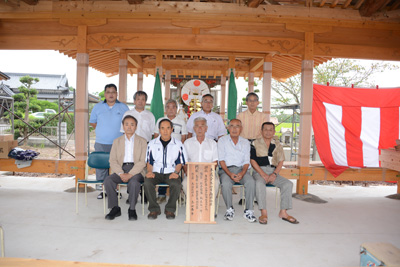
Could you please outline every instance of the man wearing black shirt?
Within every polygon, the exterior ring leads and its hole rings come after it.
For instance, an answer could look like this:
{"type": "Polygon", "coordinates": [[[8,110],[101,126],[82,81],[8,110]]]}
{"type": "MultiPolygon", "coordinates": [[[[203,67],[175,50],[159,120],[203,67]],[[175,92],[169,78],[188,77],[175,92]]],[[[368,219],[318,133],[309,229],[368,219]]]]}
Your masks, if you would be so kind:
{"type": "Polygon", "coordinates": [[[287,210],[292,208],[292,193],[293,183],[287,179],[279,175],[279,173],[283,165],[284,159],[283,146],[274,140],[275,130],[275,125],[271,122],[264,122],[261,128],[262,138],[256,139],[251,146],[251,157],[250,161],[253,168],[254,168],[253,175],[256,182],[256,197],[261,214],[258,221],[262,224],[267,224],[268,218],[266,206],[266,190],[265,185],[269,183],[279,188],[281,192],[281,200],[279,216],[283,220],[295,224],[299,223],[296,219],[288,214],[287,210]]]}

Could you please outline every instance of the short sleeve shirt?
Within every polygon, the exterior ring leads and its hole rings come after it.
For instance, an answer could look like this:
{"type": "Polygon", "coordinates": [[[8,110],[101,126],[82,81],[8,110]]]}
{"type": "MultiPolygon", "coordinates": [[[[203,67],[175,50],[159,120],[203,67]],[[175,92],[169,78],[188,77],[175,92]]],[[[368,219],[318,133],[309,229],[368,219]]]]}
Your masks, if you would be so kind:
{"type": "Polygon", "coordinates": [[[96,135],[96,143],[112,145],[114,139],[122,135],[120,131],[121,124],[124,113],[129,110],[129,107],[125,104],[117,100],[115,104],[111,108],[105,101],[97,103],[93,108],[90,117],[89,123],[97,123],[95,131],[96,135]]]}
{"type": "MultiPolygon", "coordinates": [[[[182,139],[182,135],[187,135],[188,133],[186,126],[186,122],[180,118],[176,116],[172,121],[174,129],[173,130],[172,137],[174,137],[176,139],[181,141],[182,139]]],[[[154,133],[159,134],[159,122],[163,119],[168,119],[168,117],[164,117],[159,119],[158,118],[154,131],[154,133]]]]}
{"type": "Polygon", "coordinates": [[[188,132],[195,136],[194,130],[193,129],[194,123],[194,119],[198,117],[204,117],[207,121],[208,131],[207,129],[206,136],[207,138],[215,140],[218,140],[218,137],[221,136],[226,135],[227,132],[223,121],[220,115],[219,115],[214,112],[206,113],[202,110],[193,114],[192,114],[187,123],[187,128],[188,132]]]}

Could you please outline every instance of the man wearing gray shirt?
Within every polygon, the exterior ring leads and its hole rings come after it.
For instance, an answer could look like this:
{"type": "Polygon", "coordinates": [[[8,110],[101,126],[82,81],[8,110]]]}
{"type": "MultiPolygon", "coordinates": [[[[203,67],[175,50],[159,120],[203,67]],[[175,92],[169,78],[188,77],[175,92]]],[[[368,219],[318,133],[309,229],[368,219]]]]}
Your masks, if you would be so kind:
{"type": "Polygon", "coordinates": [[[232,221],[235,213],[232,203],[232,188],[235,183],[243,184],[245,189],[246,207],[243,217],[250,222],[256,222],[256,217],[254,216],[253,203],[255,192],[255,182],[253,177],[249,174],[248,169],[250,165],[250,142],[246,139],[240,136],[242,128],[241,121],[237,119],[230,120],[228,130],[231,133],[220,138],[218,142],[218,153],[219,163],[222,169],[219,172],[221,183],[223,196],[227,209],[223,219],[232,221]]]}

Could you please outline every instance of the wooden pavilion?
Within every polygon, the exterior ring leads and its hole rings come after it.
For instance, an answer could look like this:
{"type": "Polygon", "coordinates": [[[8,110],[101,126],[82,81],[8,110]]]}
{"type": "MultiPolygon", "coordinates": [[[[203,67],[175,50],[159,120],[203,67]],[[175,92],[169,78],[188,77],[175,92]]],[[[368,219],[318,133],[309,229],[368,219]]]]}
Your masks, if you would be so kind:
{"type": "MultiPolygon", "coordinates": [[[[76,147],[76,161],[84,161],[87,156],[88,107],[88,66],[92,67],[108,75],[119,75],[119,99],[126,102],[127,94],[127,74],[138,74],[138,90],[142,90],[143,75],[154,75],[157,70],[165,79],[165,96],[169,95],[171,77],[182,78],[197,77],[207,79],[221,79],[221,116],[225,110],[226,78],[232,70],[236,77],[249,77],[249,91],[253,91],[253,77],[263,78],[263,110],[269,117],[271,105],[271,79],[284,80],[300,72],[302,76],[300,146],[297,168],[285,170],[297,180],[297,193],[307,194],[307,180],[332,179],[324,168],[310,168],[310,156],[313,67],[335,57],[348,58],[390,60],[400,61],[400,0],[214,0],[168,1],[127,0],[107,1],[95,0],[81,1],[17,0],[0,0],[0,49],[49,49],[56,50],[77,60],[76,147]]],[[[340,176],[340,180],[367,180],[400,181],[397,172],[378,169],[348,170],[340,176]]]]}

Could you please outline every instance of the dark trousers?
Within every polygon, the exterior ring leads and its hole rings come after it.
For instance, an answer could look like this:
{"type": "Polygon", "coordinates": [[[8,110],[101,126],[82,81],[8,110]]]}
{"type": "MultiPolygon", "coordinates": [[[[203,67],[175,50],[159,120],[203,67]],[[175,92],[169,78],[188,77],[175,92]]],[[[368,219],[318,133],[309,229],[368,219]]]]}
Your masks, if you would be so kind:
{"type": "Polygon", "coordinates": [[[157,184],[164,183],[169,185],[170,189],[170,194],[169,199],[165,207],[165,211],[174,212],[176,211],[176,202],[178,198],[181,191],[181,180],[179,176],[177,179],[169,179],[170,174],[165,174],[155,173],[155,178],[145,178],[144,181],[145,194],[149,203],[149,212],[161,212],[160,207],[156,200],[156,193],[155,188],[157,184]]]}
{"type": "MultiPolygon", "coordinates": [[[[109,170],[107,169],[96,169],[96,179],[97,181],[101,181],[105,180],[105,179],[109,174],[109,170]]],[[[105,144],[101,144],[96,142],[94,145],[95,151],[108,152],[112,151],[111,150],[112,145],[105,144]]]]}
{"type": "MultiPolygon", "coordinates": [[[[112,208],[118,205],[118,197],[117,193],[115,189],[119,183],[124,183],[118,174],[114,173],[106,178],[104,182],[105,189],[108,196],[108,208],[112,208]]],[[[141,184],[144,180],[143,176],[139,173],[131,177],[128,182],[129,202],[131,210],[135,210],[135,205],[136,205],[141,186],[141,184]]],[[[128,164],[122,166],[124,173],[128,173],[132,168],[135,164],[128,164]]]]}

